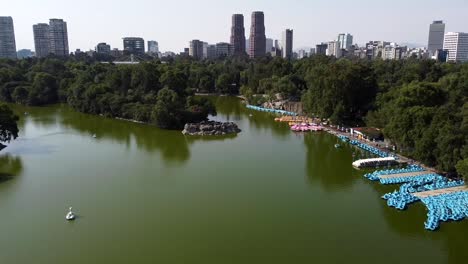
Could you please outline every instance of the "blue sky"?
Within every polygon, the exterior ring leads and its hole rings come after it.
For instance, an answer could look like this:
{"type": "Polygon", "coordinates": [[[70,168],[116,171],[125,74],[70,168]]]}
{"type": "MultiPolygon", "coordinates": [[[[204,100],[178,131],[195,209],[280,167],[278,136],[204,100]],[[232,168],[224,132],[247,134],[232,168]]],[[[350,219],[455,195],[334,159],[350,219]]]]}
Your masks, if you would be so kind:
{"type": "Polygon", "coordinates": [[[233,0],[229,1],[219,0],[133,0],[129,1],[111,0],[22,0],[10,1],[4,0],[0,9],[0,16],[12,16],[14,20],[17,48],[34,49],[32,25],[41,22],[48,22],[48,18],[63,18],[68,24],[70,51],[80,48],[84,50],[93,49],[98,42],[107,42],[114,48],[122,48],[122,36],[135,36],[142,37],[146,40],[157,40],[162,51],[170,50],[178,52],[188,45],[189,40],[197,38],[212,43],[229,40],[232,13],[244,13],[247,38],[250,31],[250,15],[252,11],[260,10],[265,12],[265,20],[267,37],[280,39],[282,30],[289,28],[294,29],[294,47],[313,46],[317,43],[334,39],[340,32],[348,32],[354,35],[354,42],[361,44],[371,40],[380,40],[426,44],[429,24],[434,20],[443,19],[446,23],[446,31],[457,31],[468,32],[468,0],[395,0],[391,1],[371,0],[350,1],[346,0],[233,0]]]}

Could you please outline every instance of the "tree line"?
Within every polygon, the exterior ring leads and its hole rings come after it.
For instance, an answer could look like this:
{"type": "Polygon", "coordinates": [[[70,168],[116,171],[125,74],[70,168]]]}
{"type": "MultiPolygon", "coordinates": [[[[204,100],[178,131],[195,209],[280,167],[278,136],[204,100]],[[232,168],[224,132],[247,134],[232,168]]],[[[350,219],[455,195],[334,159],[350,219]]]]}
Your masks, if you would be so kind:
{"type": "Polygon", "coordinates": [[[351,126],[369,126],[381,128],[386,138],[392,141],[404,154],[447,172],[455,172],[457,167],[467,175],[468,142],[468,64],[439,63],[431,60],[369,61],[357,59],[337,59],[321,55],[295,61],[269,57],[252,60],[245,58],[232,58],[198,61],[185,57],[164,61],[155,60],[133,65],[115,65],[75,59],[63,60],[55,58],[0,61],[0,99],[7,102],[35,105],[63,102],[82,112],[124,118],[153,123],[164,128],[179,128],[187,121],[203,120],[210,113],[215,113],[215,107],[207,100],[194,96],[195,93],[242,94],[254,105],[280,97],[294,101],[301,101],[307,115],[328,119],[335,124],[351,126]]]}

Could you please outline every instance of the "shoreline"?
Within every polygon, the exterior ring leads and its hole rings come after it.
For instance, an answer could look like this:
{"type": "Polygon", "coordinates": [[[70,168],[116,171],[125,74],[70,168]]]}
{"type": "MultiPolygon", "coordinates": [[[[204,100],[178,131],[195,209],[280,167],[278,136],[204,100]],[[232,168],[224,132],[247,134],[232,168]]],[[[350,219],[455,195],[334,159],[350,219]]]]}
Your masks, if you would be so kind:
{"type": "Polygon", "coordinates": [[[337,137],[339,136],[339,135],[348,137],[358,141],[364,144],[366,144],[388,153],[391,153],[398,157],[398,159],[408,164],[409,165],[416,165],[421,167],[427,171],[428,171],[442,175],[446,178],[445,173],[443,173],[432,167],[430,167],[420,162],[407,157],[402,155],[398,153],[389,151],[388,149],[377,146],[380,143],[376,142],[368,141],[364,141],[354,136],[349,133],[340,131],[327,126],[325,130],[328,133],[337,137]]]}
{"type": "Polygon", "coordinates": [[[198,96],[212,96],[225,97],[229,96],[236,97],[242,100],[247,101],[247,98],[241,95],[232,95],[226,94],[210,93],[196,93],[193,95],[198,96]]]}
{"type": "MultiPolygon", "coordinates": [[[[325,128],[322,130],[336,137],[340,136],[344,136],[354,140],[356,140],[363,144],[366,144],[384,152],[390,153],[397,157],[403,163],[410,165],[415,165],[419,166],[427,171],[439,174],[449,179],[452,178],[447,177],[445,173],[438,170],[432,167],[426,165],[416,160],[409,158],[398,153],[397,152],[393,152],[389,149],[380,147],[380,142],[373,142],[369,140],[363,140],[353,135],[348,132],[344,132],[333,128],[328,125],[321,125],[325,128]]],[[[314,118],[310,118],[300,115],[298,115],[293,118],[300,119],[310,119],[314,123],[322,124],[321,120],[314,118]]]]}

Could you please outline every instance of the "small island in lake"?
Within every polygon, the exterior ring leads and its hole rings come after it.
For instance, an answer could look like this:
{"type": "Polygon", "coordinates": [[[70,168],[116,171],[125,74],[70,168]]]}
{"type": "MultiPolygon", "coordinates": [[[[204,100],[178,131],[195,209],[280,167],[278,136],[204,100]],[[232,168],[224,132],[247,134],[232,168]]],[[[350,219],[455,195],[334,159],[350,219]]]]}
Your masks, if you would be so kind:
{"type": "Polygon", "coordinates": [[[184,130],[181,132],[185,135],[201,136],[214,135],[221,135],[236,134],[242,132],[235,123],[231,122],[225,122],[207,121],[203,121],[199,123],[188,123],[184,126],[184,130]]]}

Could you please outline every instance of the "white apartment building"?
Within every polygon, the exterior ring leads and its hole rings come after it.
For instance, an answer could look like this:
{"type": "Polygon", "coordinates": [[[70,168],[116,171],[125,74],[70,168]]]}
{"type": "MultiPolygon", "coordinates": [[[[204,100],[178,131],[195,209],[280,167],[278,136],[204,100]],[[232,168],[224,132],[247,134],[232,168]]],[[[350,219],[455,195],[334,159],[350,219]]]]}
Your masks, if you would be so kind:
{"type": "Polygon", "coordinates": [[[464,62],[468,61],[468,33],[456,32],[449,32],[445,34],[444,41],[443,49],[448,51],[447,61],[457,62],[464,62]]]}
{"type": "Polygon", "coordinates": [[[340,58],[342,54],[341,52],[340,43],[339,41],[330,41],[329,43],[328,41],[327,56],[335,56],[336,58],[340,58]]]}

